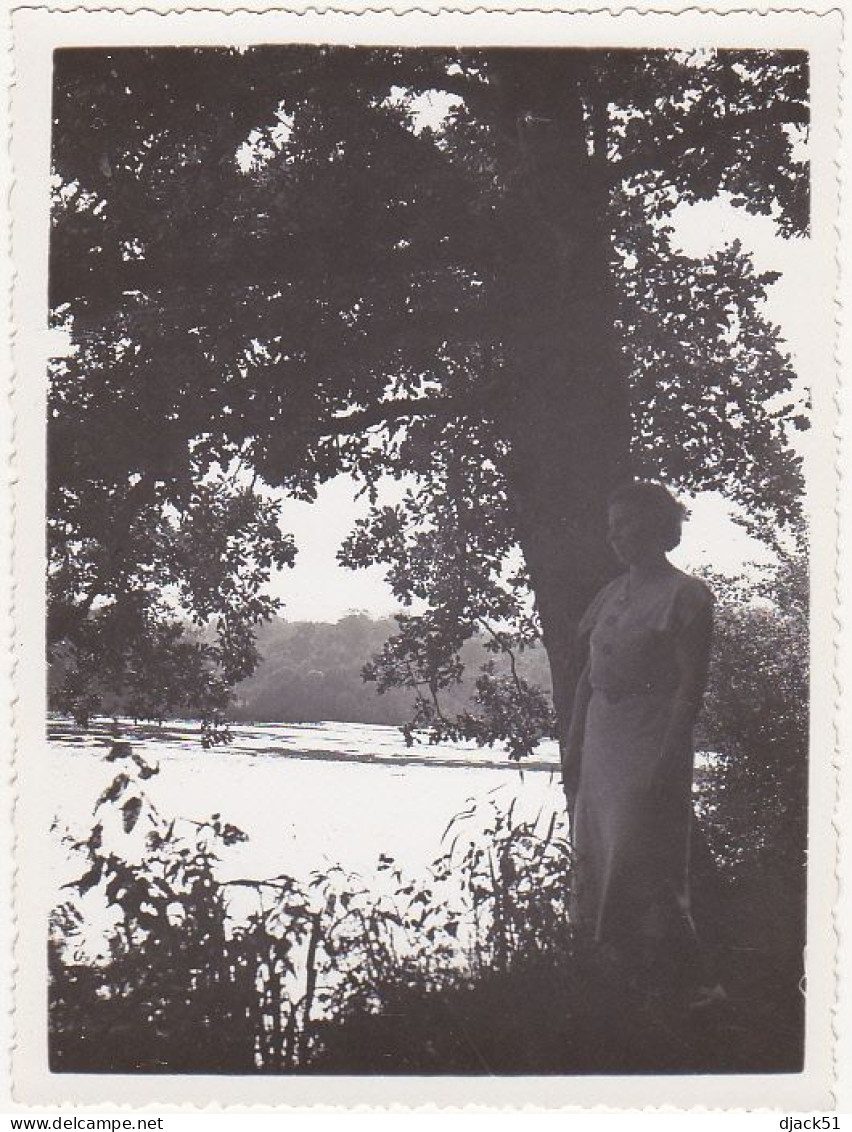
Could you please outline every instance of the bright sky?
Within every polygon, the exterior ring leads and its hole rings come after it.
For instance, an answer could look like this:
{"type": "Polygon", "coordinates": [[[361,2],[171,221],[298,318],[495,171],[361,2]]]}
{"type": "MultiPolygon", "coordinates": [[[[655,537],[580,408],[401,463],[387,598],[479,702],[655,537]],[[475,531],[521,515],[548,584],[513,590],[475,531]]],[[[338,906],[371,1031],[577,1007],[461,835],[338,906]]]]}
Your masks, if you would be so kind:
{"type": "MultiPolygon", "coordinates": [[[[356,519],[367,511],[367,500],[354,500],[355,486],[347,477],[340,477],[321,488],[315,505],[284,500],[281,523],[294,534],[299,551],[296,566],[274,578],[270,590],[285,601],[284,616],[292,620],[336,620],[350,611],[361,610],[373,616],[385,616],[398,608],[383,578],[382,568],[351,571],[338,565],[335,553],[356,519]]],[[[802,301],[810,277],[818,273],[810,240],[785,240],[777,236],[771,218],[750,216],[743,210],[719,201],[680,207],[673,218],[677,245],[689,255],[703,255],[738,239],[752,252],[757,270],[781,271],[781,277],[771,286],[767,304],[770,317],[781,327],[803,386],[810,386],[820,375],[809,372],[807,344],[811,331],[809,304],[802,301]]],[[[723,572],[735,572],[748,561],[768,561],[769,552],[731,519],[731,507],[716,493],[703,495],[690,502],[691,517],[684,530],[683,543],[670,557],[683,570],[705,564],[723,572]]],[[[797,437],[797,445],[807,460],[809,433],[797,437]]]]}

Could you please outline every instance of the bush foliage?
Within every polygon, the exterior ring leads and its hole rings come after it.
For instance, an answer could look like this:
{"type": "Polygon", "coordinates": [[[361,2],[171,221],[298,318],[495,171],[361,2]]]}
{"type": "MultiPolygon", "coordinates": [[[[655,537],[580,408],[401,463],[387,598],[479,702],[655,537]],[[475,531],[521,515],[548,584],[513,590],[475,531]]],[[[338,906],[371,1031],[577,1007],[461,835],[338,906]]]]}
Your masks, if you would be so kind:
{"type": "Polygon", "coordinates": [[[96,824],[87,838],[68,841],[85,865],[51,920],[51,1062],[56,1071],[403,1072],[594,1072],[649,1068],[795,1070],[801,1042],[800,953],[806,832],[807,705],[807,577],[799,559],[789,557],[755,592],[741,580],[712,579],[718,596],[716,654],[702,727],[701,743],[716,755],[701,781],[697,807],[714,856],[727,880],[728,932],[720,931],[729,977],[746,1003],[727,1029],[652,1028],[630,1021],[572,939],[568,905],[571,857],[565,819],[552,812],[524,822],[489,801],[452,820],[440,855],[424,878],[408,878],[392,859],[382,855],[374,877],[364,878],[337,867],[313,873],[307,885],[288,877],[220,880],[221,854],[245,835],[217,815],[199,822],[163,817],[146,796],[146,783],[158,770],[117,739],[109,755],[117,774],[96,805],[96,824]],[[94,956],[86,943],[86,901],[96,894],[113,910],[114,919],[94,956]]]}
{"type": "Polygon", "coordinates": [[[758,582],[713,576],[710,580],[717,597],[714,658],[699,734],[700,746],[715,753],[701,805],[716,857],[733,871],[756,867],[780,869],[790,876],[802,873],[805,861],[807,813],[809,662],[808,582],[806,559],[801,555],[782,555],[779,566],[758,582]]]}
{"type": "Polygon", "coordinates": [[[447,848],[421,880],[406,877],[391,858],[382,855],[371,883],[338,867],[314,872],[306,886],[289,878],[218,880],[221,851],[246,836],[216,815],[204,822],[166,820],[145,796],[144,783],[157,769],[118,744],[111,755],[122,767],[95,807],[99,819],[87,840],[69,842],[85,862],[84,870],[52,917],[50,951],[52,983],[51,1020],[53,1067],[58,1070],[170,1071],[284,1071],[307,1068],[325,1051],[326,1038],[343,1019],[382,1011],[393,997],[468,985],[487,973],[508,975],[519,962],[568,959],[570,948],[567,908],[569,854],[564,823],[555,816],[519,823],[493,805],[466,816],[479,818],[477,838],[466,835],[461,818],[447,829],[447,848]],[[97,887],[116,915],[98,956],[86,953],[80,900],[97,887]],[[109,810],[118,811],[123,836],[145,829],[143,861],[132,864],[104,843],[109,810]]]}

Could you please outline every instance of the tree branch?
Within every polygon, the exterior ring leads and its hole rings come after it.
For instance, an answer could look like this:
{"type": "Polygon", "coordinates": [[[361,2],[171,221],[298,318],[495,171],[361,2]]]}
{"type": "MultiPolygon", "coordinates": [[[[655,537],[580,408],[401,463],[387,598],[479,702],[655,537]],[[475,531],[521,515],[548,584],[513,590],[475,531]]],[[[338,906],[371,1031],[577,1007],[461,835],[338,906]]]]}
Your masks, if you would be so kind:
{"type": "Polygon", "coordinates": [[[809,120],[806,108],[784,107],[762,107],[758,109],[725,114],[715,118],[709,128],[705,126],[696,128],[694,123],[684,122],[681,132],[661,143],[624,157],[610,165],[609,180],[612,186],[640,173],[662,168],[684,158],[688,149],[708,149],[714,140],[720,136],[733,140],[732,136],[752,128],[762,131],[773,125],[780,128],[786,125],[803,127],[808,125],[809,120]]]}
{"type": "Polygon", "coordinates": [[[499,634],[490,626],[486,620],[480,618],[476,620],[486,631],[509,659],[511,675],[514,685],[518,691],[523,691],[517,668],[516,658],[513,649],[505,643],[505,634],[499,634]]]}
{"type": "Polygon", "coordinates": [[[486,409],[496,403],[495,396],[501,383],[493,382],[479,388],[475,395],[450,397],[430,396],[394,399],[380,402],[373,406],[330,418],[318,425],[317,431],[324,435],[353,435],[372,427],[392,424],[418,417],[427,417],[447,420],[464,416],[475,411],[481,416],[486,415],[486,409]]]}

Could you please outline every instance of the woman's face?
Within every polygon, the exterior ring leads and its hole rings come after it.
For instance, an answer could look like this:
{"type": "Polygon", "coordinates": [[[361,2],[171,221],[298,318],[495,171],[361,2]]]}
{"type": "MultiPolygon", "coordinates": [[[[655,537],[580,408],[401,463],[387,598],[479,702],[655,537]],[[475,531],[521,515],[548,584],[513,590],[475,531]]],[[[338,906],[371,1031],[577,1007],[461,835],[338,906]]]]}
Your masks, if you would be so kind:
{"type": "Polygon", "coordinates": [[[659,534],[640,511],[626,504],[618,503],[609,507],[608,530],[608,539],[616,555],[622,563],[629,565],[657,558],[665,552],[659,534]]]}

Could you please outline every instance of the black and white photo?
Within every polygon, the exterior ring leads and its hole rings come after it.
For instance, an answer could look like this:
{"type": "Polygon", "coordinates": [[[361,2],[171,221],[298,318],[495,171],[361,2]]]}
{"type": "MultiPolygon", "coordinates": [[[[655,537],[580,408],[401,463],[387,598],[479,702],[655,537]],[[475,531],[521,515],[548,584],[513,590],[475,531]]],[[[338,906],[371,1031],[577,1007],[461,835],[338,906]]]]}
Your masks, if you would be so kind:
{"type": "Polygon", "coordinates": [[[390,17],[131,15],[69,19],[21,21],[22,67],[40,142],[19,138],[13,255],[21,263],[29,225],[43,225],[17,291],[23,323],[15,398],[23,463],[18,623],[36,681],[22,696],[18,764],[27,831],[19,835],[25,928],[29,1068],[20,1072],[34,1096],[117,1100],[110,1080],[130,1081],[133,1098],[294,1103],[325,1080],[345,1098],[551,1104],[828,1104],[834,777],[831,653],[834,535],[835,22],[815,14],[526,16],[390,17]]]}

